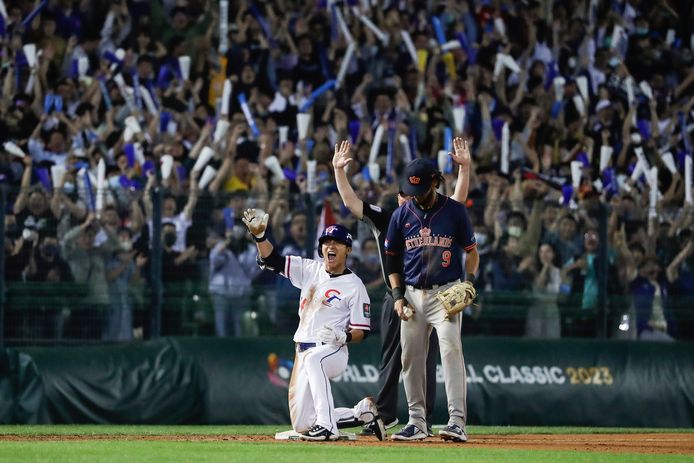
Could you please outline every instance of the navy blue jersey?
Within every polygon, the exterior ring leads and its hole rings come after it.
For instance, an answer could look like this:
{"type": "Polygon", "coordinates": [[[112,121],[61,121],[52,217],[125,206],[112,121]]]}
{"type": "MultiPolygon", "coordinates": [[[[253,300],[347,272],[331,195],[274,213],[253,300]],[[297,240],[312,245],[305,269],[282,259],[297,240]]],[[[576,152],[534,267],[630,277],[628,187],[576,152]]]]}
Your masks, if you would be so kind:
{"type": "Polygon", "coordinates": [[[424,212],[412,199],[397,209],[391,217],[384,245],[387,255],[403,256],[404,278],[405,284],[421,287],[427,287],[444,284],[461,278],[463,274],[461,250],[470,251],[476,246],[474,235],[465,206],[454,200],[437,194],[436,204],[430,209],[424,212]]]}

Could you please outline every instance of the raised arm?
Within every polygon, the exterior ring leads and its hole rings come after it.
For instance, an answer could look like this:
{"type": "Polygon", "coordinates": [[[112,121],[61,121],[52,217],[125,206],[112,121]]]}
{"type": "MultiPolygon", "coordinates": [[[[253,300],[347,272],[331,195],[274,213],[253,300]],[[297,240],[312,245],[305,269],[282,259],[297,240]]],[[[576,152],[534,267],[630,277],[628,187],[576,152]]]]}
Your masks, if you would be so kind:
{"type": "Polygon", "coordinates": [[[363,217],[363,201],[357,196],[350,183],[345,170],[352,160],[349,156],[351,145],[350,141],[344,140],[339,144],[335,144],[335,152],[332,161],[335,173],[335,178],[338,191],[344,204],[357,219],[361,220],[363,217]]]}
{"type": "Polygon", "coordinates": [[[454,152],[449,154],[453,160],[459,164],[457,180],[454,193],[451,198],[463,204],[466,201],[469,189],[469,183],[471,160],[469,148],[469,143],[467,139],[456,137],[453,141],[454,152]]]}
{"type": "Polygon", "coordinates": [[[26,204],[28,196],[28,190],[30,186],[32,171],[32,165],[33,161],[31,155],[26,155],[23,160],[24,166],[24,170],[21,181],[20,190],[14,204],[13,209],[14,214],[19,214],[24,208],[26,204]]]}
{"type": "Polygon", "coordinates": [[[198,186],[197,179],[196,175],[191,175],[189,185],[189,198],[187,203],[183,211],[184,216],[188,220],[192,220],[193,213],[198,199],[198,186]]]}
{"type": "Polygon", "coordinates": [[[269,219],[269,216],[266,212],[262,217],[257,214],[256,209],[248,209],[244,212],[244,216],[242,219],[248,230],[253,235],[261,259],[267,259],[272,253],[274,248],[271,242],[266,237],[266,230],[269,219]]]}

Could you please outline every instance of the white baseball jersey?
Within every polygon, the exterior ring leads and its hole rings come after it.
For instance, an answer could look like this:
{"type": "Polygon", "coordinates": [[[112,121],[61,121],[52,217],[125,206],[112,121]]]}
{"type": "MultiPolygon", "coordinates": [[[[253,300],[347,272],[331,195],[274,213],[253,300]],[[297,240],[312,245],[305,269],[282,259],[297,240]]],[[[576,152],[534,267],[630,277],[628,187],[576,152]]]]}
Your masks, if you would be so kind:
{"type": "Polygon", "coordinates": [[[370,331],[370,299],[363,283],[354,273],[349,273],[338,276],[331,276],[325,269],[323,263],[309,259],[296,256],[286,256],[285,268],[282,274],[290,280],[293,285],[301,290],[299,309],[300,324],[293,338],[295,342],[308,343],[319,342],[316,334],[324,325],[346,331],[347,328],[370,331]]]}

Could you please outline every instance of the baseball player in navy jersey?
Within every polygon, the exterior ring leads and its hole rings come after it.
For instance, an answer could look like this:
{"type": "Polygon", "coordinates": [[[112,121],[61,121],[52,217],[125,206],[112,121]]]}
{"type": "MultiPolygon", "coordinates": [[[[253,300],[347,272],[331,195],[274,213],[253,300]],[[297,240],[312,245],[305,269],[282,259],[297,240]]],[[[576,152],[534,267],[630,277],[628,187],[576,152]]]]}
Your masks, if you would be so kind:
{"type": "MultiPolygon", "coordinates": [[[[394,440],[420,440],[426,438],[425,394],[426,390],[425,371],[427,344],[432,328],[438,333],[449,413],[449,424],[438,433],[443,439],[461,442],[467,441],[466,426],[466,378],[461,337],[461,312],[447,320],[444,308],[435,295],[463,279],[462,251],[466,251],[465,270],[471,278],[476,273],[479,263],[475,240],[465,206],[435,192],[441,178],[431,162],[425,159],[416,159],[406,166],[400,183],[402,192],[413,197],[392,214],[385,241],[386,267],[393,294],[395,310],[401,320],[402,371],[409,412],[408,424],[399,432],[390,437],[394,440]]],[[[453,144],[466,143],[457,138],[453,144]]]]}
{"type": "Polygon", "coordinates": [[[336,378],[346,369],[348,360],[347,343],[362,341],[370,331],[370,302],[364,283],[346,267],[346,260],[352,249],[352,237],[343,225],[332,225],[326,228],[319,239],[318,255],[325,260],[321,262],[297,256],[281,256],[266,238],[265,233],[269,218],[268,214],[261,214],[250,208],[244,214],[243,220],[256,242],[259,254],[259,264],[289,279],[293,285],[302,290],[298,306],[299,324],[293,339],[296,344],[296,355],[288,392],[290,415],[293,429],[305,440],[335,440],[339,438],[339,427],[352,427],[375,421],[379,439],[384,440],[385,431],[372,398],[365,398],[353,408],[335,408],[331,391],[330,379],[336,378]]]}
{"type": "MultiPolygon", "coordinates": [[[[392,210],[384,210],[378,206],[367,203],[358,198],[350,184],[346,171],[347,167],[351,161],[350,155],[351,145],[348,141],[342,141],[335,149],[333,163],[337,188],[345,205],[359,220],[363,220],[370,228],[378,244],[380,261],[388,291],[384,298],[381,317],[381,339],[382,345],[379,375],[381,383],[376,403],[380,415],[387,429],[398,423],[396,413],[398,394],[399,380],[401,369],[400,320],[395,310],[389,281],[385,274],[385,259],[383,251],[384,240],[392,210]]],[[[469,182],[469,172],[471,161],[467,145],[459,142],[453,146],[457,149],[449,155],[459,164],[457,183],[452,198],[461,203],[466,200],[469,182]]],[[[429,340],[429,349],[426,362],[426,400],[427,424],[432,412],[436,394],[436,362],[438,355],[438,338],[433,331],[429,340]]],[[[401,192],[397,194],[398,207],[411,198],[401,192]]],[[[362,434],[372,434],[375,430],[375,422],[366,426],[362,434]]],[[[427,433],[431,428],[427,425],[427,433]]]]}

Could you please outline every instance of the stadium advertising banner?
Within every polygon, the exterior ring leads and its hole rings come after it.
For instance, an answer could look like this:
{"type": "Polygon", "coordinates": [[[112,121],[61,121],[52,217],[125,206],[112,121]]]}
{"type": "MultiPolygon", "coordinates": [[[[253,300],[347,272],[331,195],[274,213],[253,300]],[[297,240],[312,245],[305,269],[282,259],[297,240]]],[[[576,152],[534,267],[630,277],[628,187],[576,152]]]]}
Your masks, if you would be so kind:
{"type": "MultiPolygon", "coordinates": [[[[185,339],[170,339],[108,347],[30,348],[4,351],[0,359],[0,414],[4,423],[190,423],[273,424],[288,423],[287,389],[294,357],[292,343],[283,338],[225,339],[185,339]]],[[[464,340],[467,380],[469,423],[491,425],[568,425],[666,427],[693,427],[694,419],[694,345],[578,340],[544,341],[494,338],[469,338],[464,340]]],[[[350,363],[346,371],[332,384],[336,406],[352,406],[364,396],[375,396],[378,391],[379,340],[374,337],[359,345],[350,345],[350,363]]],[[[443,372],[439,364],[434,423],[444,423],[447,419],[443,372]]],[[[400,388],[399,415],[401,422],[407,419],[404,391],[400,388]]]]}

